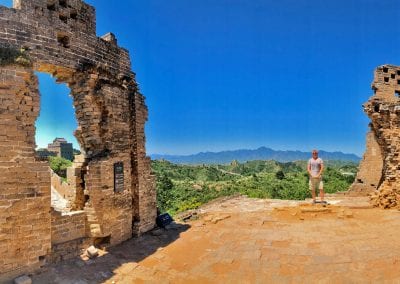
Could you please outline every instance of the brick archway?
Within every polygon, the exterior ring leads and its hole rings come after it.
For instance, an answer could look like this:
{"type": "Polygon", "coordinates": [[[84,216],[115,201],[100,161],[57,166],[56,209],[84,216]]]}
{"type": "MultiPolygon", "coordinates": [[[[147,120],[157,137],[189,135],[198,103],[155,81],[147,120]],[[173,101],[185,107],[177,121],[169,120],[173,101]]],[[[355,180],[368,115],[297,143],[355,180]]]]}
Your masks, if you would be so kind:
{"type": "Polygon", "coordinates": [[[82,244],[101,238],[109,238],[111,245],[119,243],[135,235],[151,229],[154,225],[156,210],[154,179],[150,169],[150,159],[146,157],[145,146],[144,125],[147,119],[147,109],[132,72],[128,52],[118,46],[114,35],[108,34],[100,38],[95,35],[95,9],[80,0],[53,1],[49,0],[14,0],[15,10],[0,6],[0,146],[2,150],[0,154],[0,182],[2,186],[0,194],[0,251],[2,255],[0,262],[0,275],[12,275],[35,270],[50,260],[55,260],[79,253],[82,244]],[[47,72],[55,77],[60,82],[66,83],[71,90],[78,123],[78,128],[75,134],[85,154],[82,191],[87,196],[81,206],[82,211],[65,216],[50,210],[50,174],[48,164],[35,158],[35,122],[39,113],[40,99],[37,80],[33,71],[47,72]],[[114,173],[116,165],[120,166],[122,182],[117,191],[114,173]]]}

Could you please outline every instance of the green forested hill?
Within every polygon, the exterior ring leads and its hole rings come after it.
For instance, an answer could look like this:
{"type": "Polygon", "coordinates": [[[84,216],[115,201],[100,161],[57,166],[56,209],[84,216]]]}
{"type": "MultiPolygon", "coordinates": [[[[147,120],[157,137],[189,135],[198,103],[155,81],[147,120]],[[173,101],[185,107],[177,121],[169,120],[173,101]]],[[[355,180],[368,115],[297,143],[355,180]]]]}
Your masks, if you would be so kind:
{"type": "MultiPolygon", "coordinates": [[[[154,160],[151,166],[157,178],[157,190],[158,206],[161,211],[173,214],[186,210],[195,208],[215,198],[230,195],[237,193],[244,194],[250,197],[265,198],[294,199],[301,200],[311,196],[308,189],[308,175],[306,169],[306,161],[298,161],[283,163],[272,161],[252,161],[241,163],[234,161],[227,165],[202,165],[198,166],[180,165],[161,160],[154,160]]],[[[358,166],[355,162],[332,161],[325,161],[325,170],[323,175],[326,193],[332,193],[347,190],[353,181],[358,166]]]]}
{"type": "MultiPolygon", "coordinates": [[[[241,162],[260,160],[273,160],[281,162],[287,162],[297,160],[307,160],[310,156],[309,152],[286,150],[275,150],[265,147],[261,147],[257,149],[246,149],[232,150],[217,152],[205,152],[189,155],[170,155],[154,154],[150,156],[154,160],[164,159],[177,164],[184,164],[197,165],[205,163],[206,164],[228,164],[233,160],[237,160],[241,162]]],[[[354,154],[348,154],[340,152],[329,152],[319,149],[319,156],[325,160],[334,160],[360,162],[361,158],[354,154]]]]}

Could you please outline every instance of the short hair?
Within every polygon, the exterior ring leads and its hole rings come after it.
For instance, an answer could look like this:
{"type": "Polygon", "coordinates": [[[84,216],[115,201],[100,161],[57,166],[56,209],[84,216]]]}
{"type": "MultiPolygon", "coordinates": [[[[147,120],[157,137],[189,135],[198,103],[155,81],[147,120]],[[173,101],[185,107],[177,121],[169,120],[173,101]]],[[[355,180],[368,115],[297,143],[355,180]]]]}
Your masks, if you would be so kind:
{"type": "Polygon", "coordinates": [[[312,152],[313,153],[318,153],[318,150],[317,149],[313,149],[312,152]]]}

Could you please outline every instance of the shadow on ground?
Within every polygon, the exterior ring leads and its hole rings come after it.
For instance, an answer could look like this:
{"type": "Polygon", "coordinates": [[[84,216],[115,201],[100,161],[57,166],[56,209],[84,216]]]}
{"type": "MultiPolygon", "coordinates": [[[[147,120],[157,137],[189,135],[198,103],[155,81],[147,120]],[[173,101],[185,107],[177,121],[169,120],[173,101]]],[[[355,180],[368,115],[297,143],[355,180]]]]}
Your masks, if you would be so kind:
{"type": "Polygon", "coordinates": [[[94,259],[90,259],[85,261],[78,257],[53,266],[48,267],[46,271],[32,277],[33,283],[81,284],[90,283],[101,283],[114,276],[114,270],[125,264],[130,263],[130,268],[134,269],[138,262],[143,260],[157,251],[179,239],[181,233],[186,231],[191,227],[186,224],[177,224],[173,223],[165,229],[158,228],[137,238],[133,238],[125,242],[114,247],[108,248],[106,253],[94,259]]]}

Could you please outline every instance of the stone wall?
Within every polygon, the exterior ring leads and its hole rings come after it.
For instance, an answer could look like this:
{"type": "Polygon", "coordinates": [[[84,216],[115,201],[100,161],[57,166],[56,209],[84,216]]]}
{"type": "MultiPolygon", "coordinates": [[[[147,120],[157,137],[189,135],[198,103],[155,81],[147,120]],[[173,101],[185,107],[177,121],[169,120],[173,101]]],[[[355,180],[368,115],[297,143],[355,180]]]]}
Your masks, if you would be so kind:
{"type": "Polygon", "coordinates": [[[372,87],[374,94],[364,105],[364,111],[371,120],[370,126],[371,132],[367,141],[367,151],[364,157],[368,157],[369,161],[361,165],[357,179],[364,180],[378,190],[373,191],[372,200],[375,205],[385,208],[400,208],[400,108],[400,67],[389,65],[383,65],[376,69],[372,87]],[[375,148],[375,158],[372,156],[375,148]]]}
{"type": "Polygon", "coordinates": [[[59,176],[51,170],[51,182],[52,190],[55,190],[61,197],[67,201],[65,208],[57,208],[62,211],[66,211],[83,210],[84,205],[85,201],[84,196],[84,186],[82,178],[83,174],[83,168],[86,167],[83,156],[79,154],[75,159],[72,166],[66,169],[66,181],[63,181],[60,176],[59,176]]]}
{"type": "Polygon", "coordinates": [[[17,66],[0,67],[0,205],[0,275],[13,275],[23,272],[31,272],[39,268],[43,263],[46,255],[50,252],[51,246],[50,188],[50,174],[48,163],[35,161],[35,143],[34,138],[35,128],[34,124],[39,112],[39,95],[37,87],[37,80],[32,72],[17,66]]]}
{"type": "Polygon", "coordinates": [[[51,214],[51,253],[48,255],[47,259],[49,263],[55,263],[75,257],[83,253],[85,249],[94,242],[86,236],[86,215],[84,211],[64,212],[58,212],[52,209],[51,214]]]}
{"type": "Polygon", "coordinates": [[[52,171],[51,172],[51,185],[54,190],[56,190],[59,195],[64,199],[68,201],[67,206],[66,204],[65,208],[59,208],[67,211],[71,211],[72,205],[75,201],[75,196],[76,188],[75,188],[68,183],[62,180],[61,177],[52,171]]]}
{"type": "Polygon", "coordinates": [[[136,116],[134,120],[135,124],[133,128],[135,132],[133,136],[136,138],[133,152],[136,152],[135,168],[138,172],[133,176],[137,177],[134,193],[134,200],[135,204],[133,208],[134,228],[136,234],[140,234],[143,232],[147,231],[153,227],[153,223],[157,215],[156,206],[155,178],[151,172],[151,161],[149,157],[146,157],[145,146],[145,141],[144,126],[147,119],[147,109],[144,102],[144,97],[139,94],[135,98],[135,102],[134,104],[136,116]],[[147,208],[153,208],[150,210],[147,208]]]}
{"type": "Polygon", "coordinates": [[[52,245],[58,244],[85,237],[86,236],[86,232],[85,228],[86,224],[86,217],[83,211],[78,211],[63,213],[52,210],[51,215],[51,241],[52,245]]]}
{"type": "MultiPolygon", "coordinates": [[[[0,7],[0,51],[24,51],[24,60],[0,60],[0,146],[3,150],[0,154],[0,182],[2,189],[0,196],[0,274],[34,271],[44,263],[44,257],[52,253],[61,256],[65,252],[72,255],[87,239],[94,241],[99,238],[106,238],[113,245],[151,229],[155,224],[156,210],[154,177],[151,173],[150,159],[146,156],[144,126],[147,119],[147,108],[135,80],[135,75],[132,71],[128,51],[118,46],[115,36],[110,33],[102,37],[96,37],[95,9],[80,0],[14,0],[14,8],[0,7]],[[38,162],[35,158],[35,123],[39,110],[39,96],[34,71],[46,72],[55,77],[58,82],[67,84],[71,90],[78,127],[75,133],[84,156],[78,170],[74,171],[76,191],[75,203],[70,210],[84,209],[85,218],[85,236],[62,243],[51,241],[50,194],[50,172],[47,162],[38,162]],[[114,180],[115,165],[123,165],[117,189],[114,180]]],[[[64,217],[70,220],[66,223],[74,224],[73,217],[64,217]]],[[[63,238],[56,234],[60,242],[63,238]]]]}
{"type": "Polygon", "coordinates": [[[118,156],[99,159],[90,163],[88,167],[88,172],[86,178],[86,188],[89,188],[90,196],[89,200],[85,205],[84,209],[88,217],[88,228],[87,235],[93,238],[107,237],[111,235],[110,242],[112,245],[124,241],[132,236],[132,199],[130,178],[132,173],[130,165],[131,160],[128,154],[118,156]],[[119,193],[114,193],[114,180],[113,176],[114,170],[114,163],[122,161],[124,168],[124,174],[127,178],[124,181],[124,191],[119,193]]]}
{"type": "Polygon", "coordinates": [[[47,5],[48,0],[19,0],[20,4],[17,9],[9,9],[5,7],[0,7],[0,43],[3,45],[9,45],[28,49],[32,58],[36,58],[35,62],[46,63],[50,63],[51,65],[67,67],[74,70],[87,67],[89,65],[100,67],[116,75],[134,77],[131,69],[129,55],[128,51],[117,46],[116,41],[112,41],[108,38],[105,40],[95,35],[95,21],[94,8],[79,0],[67,0],[67,10],[75,9],[77,12],[75,19],[69,16],[66,24],[59,16],[65,8],[60,5],[55,1],[55,10],[47,5]]]}
{"type": "Polygon", "coordinates": [[[381,181],[382,175],[383,160],[381,150],[373,131],[369,131],[367,135],[366,142],[366,150],[360,163],[358,172],[356,176],[355,181],[352,185],[349,191],[350,194],[359,196],[362,195],[366,196],[376,191],[381,181]]]}
{"type": "Polygon", "coordinates": [[[48,258],[48,262],[51,263],[58,263],[62,261],[70,259],[82,254],[86,248],[87,249],[92,243],[92,241],[88,238],[84,237],[84,238],[75,239],[70,241],[65,242],[56,244],[52,244],[52,247],[51,254],[48,258]]]}

